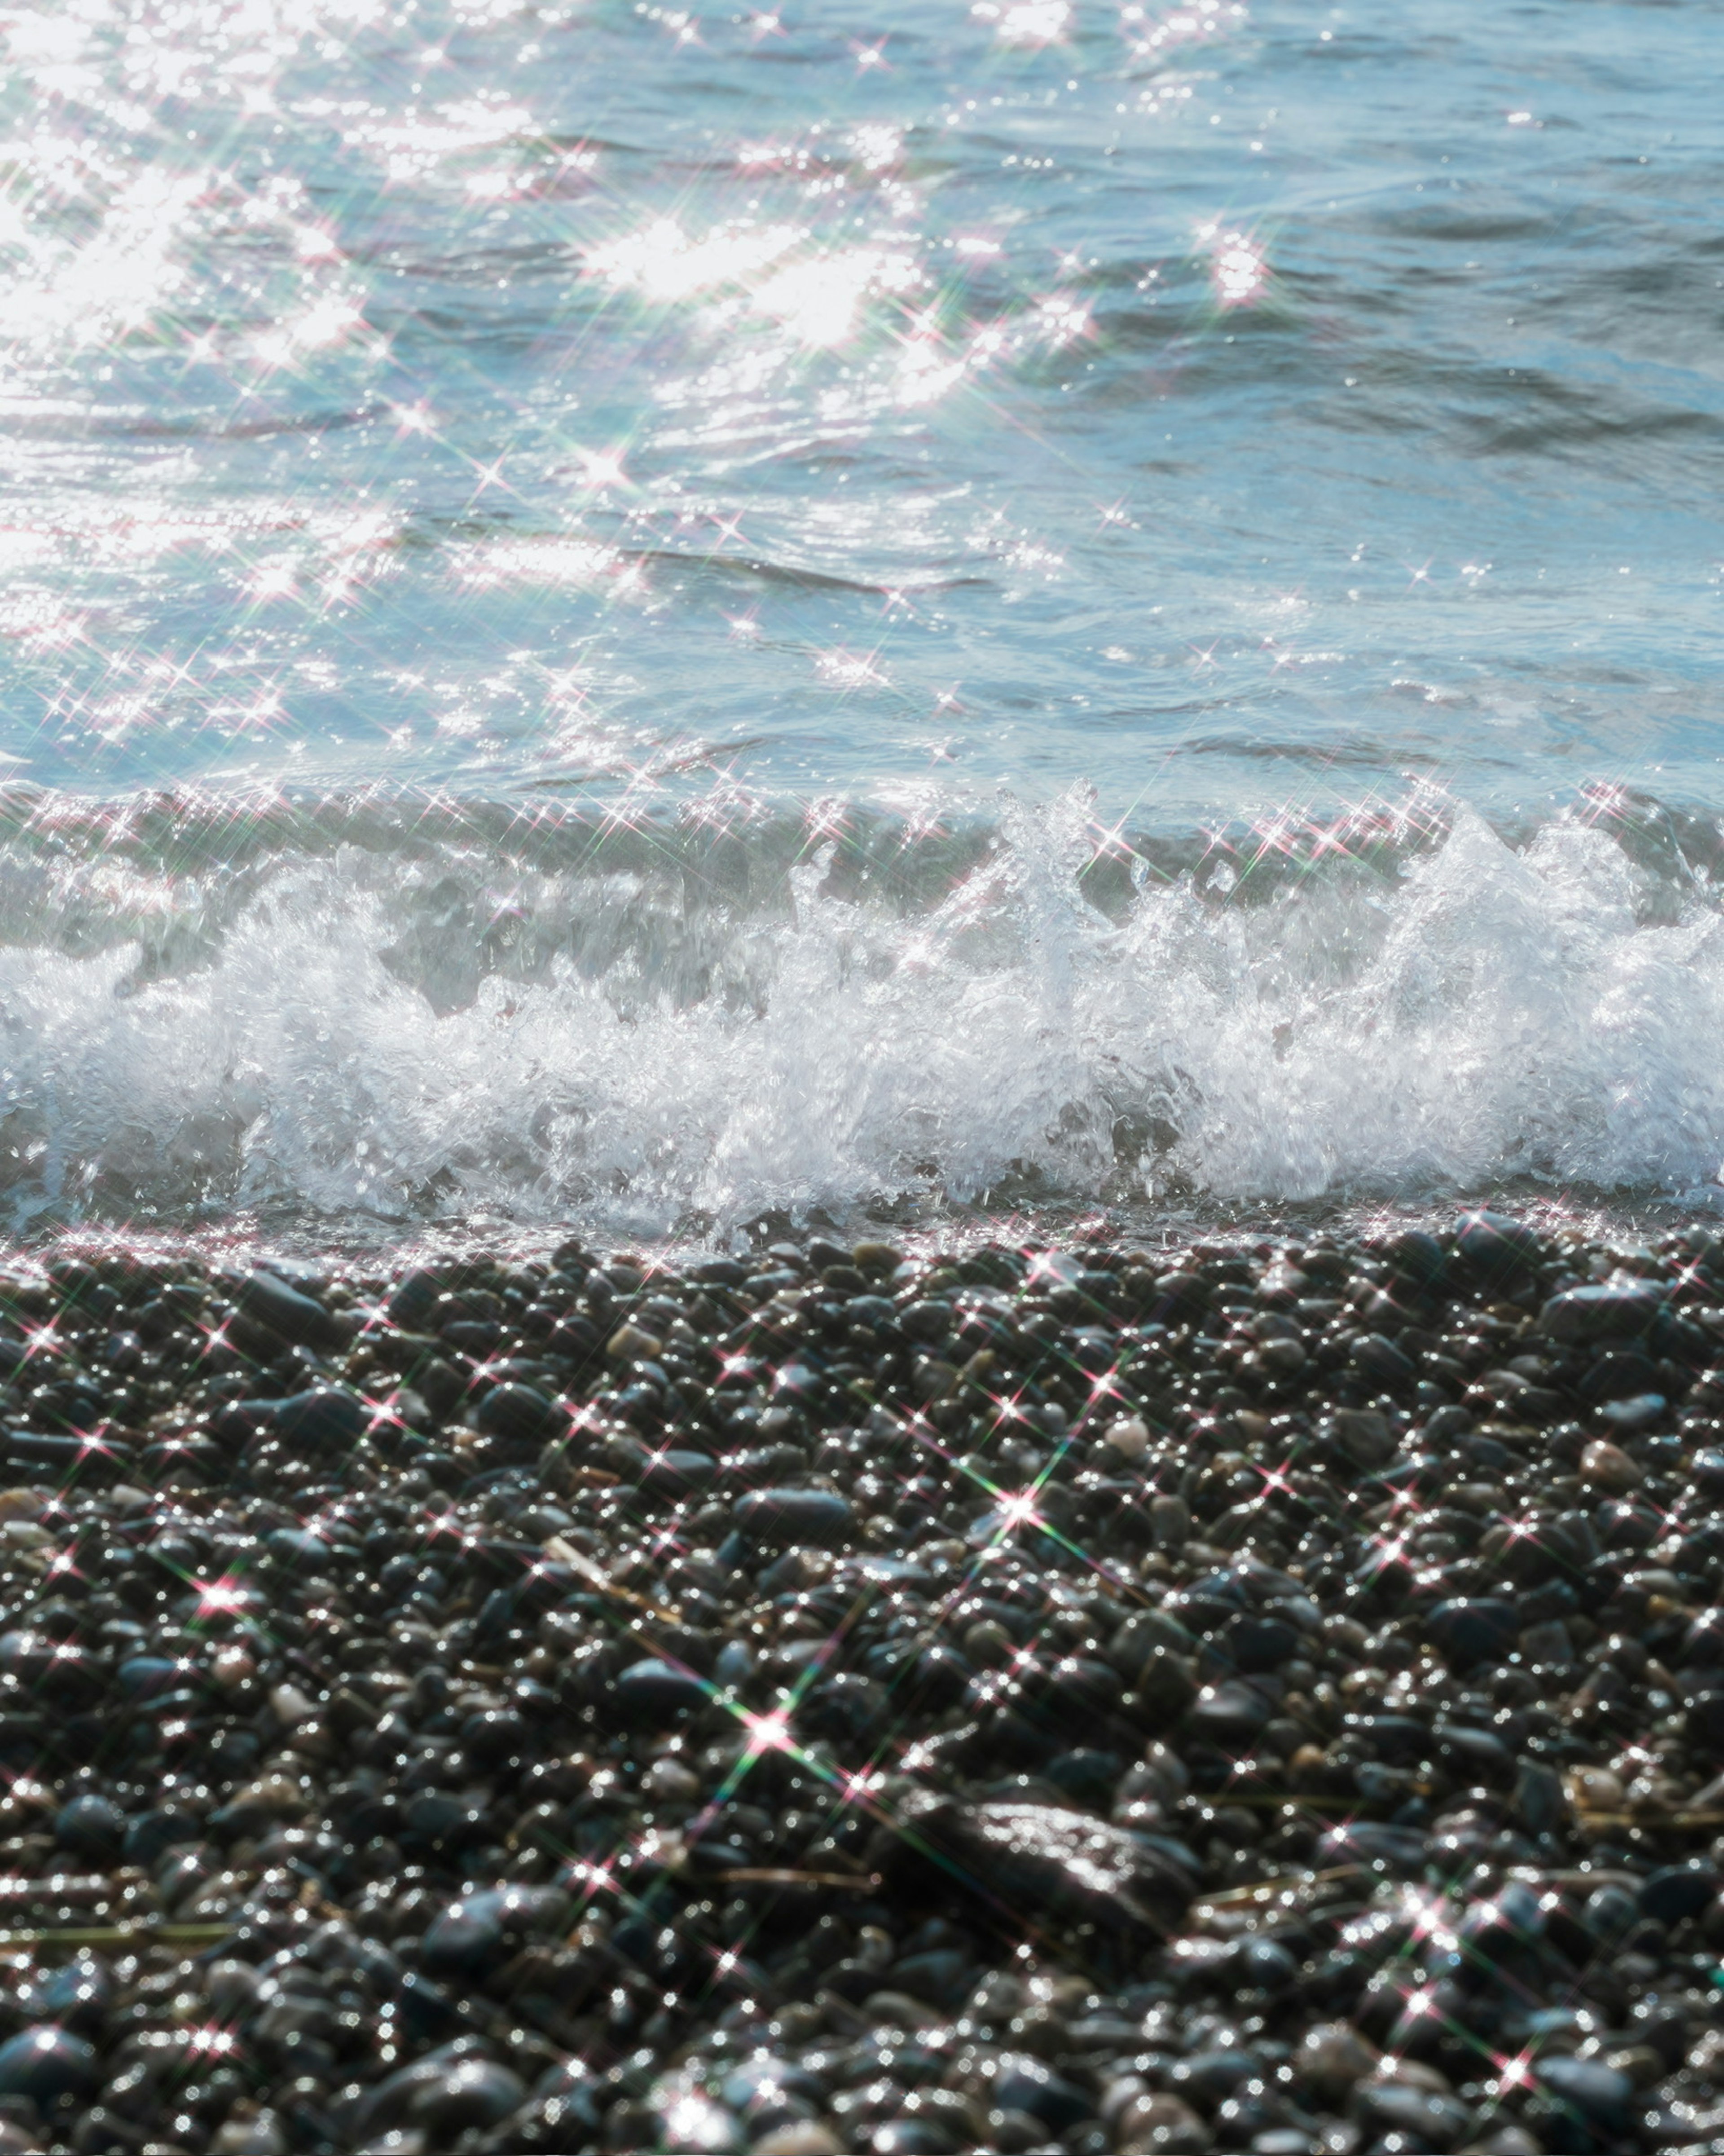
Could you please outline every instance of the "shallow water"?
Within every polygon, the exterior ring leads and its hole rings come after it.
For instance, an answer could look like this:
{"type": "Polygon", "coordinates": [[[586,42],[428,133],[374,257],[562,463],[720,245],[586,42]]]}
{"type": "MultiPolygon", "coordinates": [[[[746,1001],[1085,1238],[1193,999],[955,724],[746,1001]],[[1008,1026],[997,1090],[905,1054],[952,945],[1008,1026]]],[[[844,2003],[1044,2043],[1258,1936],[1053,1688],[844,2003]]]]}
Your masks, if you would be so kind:
{"type": "Polygon", "coordinates": [[[1721,152],[1709,90],[1716,7],[1106,6],[1052,0],[686,14],[654,7],[90,3],[7,18],[0,751],[14,788],[0,824],[0,1183],[19,1227],[81,1218],[274,1221],[393,1235],[475,1217],[716,1233],[762,1208],[931,1214],[978,1205],[1431,1202],[1512,1182],[1579,1200],[1709,1202],[1724,1161],[1717,873],[1721,152]]]}

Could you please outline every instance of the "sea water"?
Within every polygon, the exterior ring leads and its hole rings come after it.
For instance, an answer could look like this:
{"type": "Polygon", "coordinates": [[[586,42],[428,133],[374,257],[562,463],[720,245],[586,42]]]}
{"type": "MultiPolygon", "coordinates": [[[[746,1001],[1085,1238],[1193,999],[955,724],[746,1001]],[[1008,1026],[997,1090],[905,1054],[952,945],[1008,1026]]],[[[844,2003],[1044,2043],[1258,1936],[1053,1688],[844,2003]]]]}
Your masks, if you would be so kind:
{"type": "Polygon", "coordinates": [[[1716,6],[1261,0],[808,0],[701,10],[608,0],[57,0],[6,14],[0,227],[0,1206],[13,1228],[201,1221],[381,1239],[485,1223],[722,1237],[760,1214],[915,1222],[1044,1207],[1421,1205],[1507,1188],[1571,1204],[1711,1201],[1724,1164],[1724,772],[1720,772],[1724,141],[1716,118],[1716,6]]]}

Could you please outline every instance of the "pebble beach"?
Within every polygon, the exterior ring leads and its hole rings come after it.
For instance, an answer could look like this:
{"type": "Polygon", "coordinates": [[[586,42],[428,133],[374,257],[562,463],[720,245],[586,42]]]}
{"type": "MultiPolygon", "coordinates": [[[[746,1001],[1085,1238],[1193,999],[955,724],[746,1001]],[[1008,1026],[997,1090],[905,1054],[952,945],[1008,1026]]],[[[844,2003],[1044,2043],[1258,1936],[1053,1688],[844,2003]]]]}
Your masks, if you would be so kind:
{"type": "Polygon", "coordinates": [[[531,1262],[472,1253],[388,1276],[92,1250],[0,1280],[1,2150],[199,2156],[648,2149],[803,2156],[1250,2152],[1260,2156],[1701,2150],[1724,2146],[1724,1246],[1706,1229],[1616,1245],[1487,1212],[1374,1235],[1212,1240],[1152,1252],[1109,1239],[910,1251],[788,1235],[741,1257],[669,1261],[567,1244],[531,1262]]]}

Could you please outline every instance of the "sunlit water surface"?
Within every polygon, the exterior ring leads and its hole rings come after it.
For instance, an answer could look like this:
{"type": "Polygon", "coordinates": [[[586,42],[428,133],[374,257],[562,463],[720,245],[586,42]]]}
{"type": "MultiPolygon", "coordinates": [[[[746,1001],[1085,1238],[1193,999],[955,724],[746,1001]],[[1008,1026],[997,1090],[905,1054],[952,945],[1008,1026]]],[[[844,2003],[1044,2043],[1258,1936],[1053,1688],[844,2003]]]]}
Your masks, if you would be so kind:
{"type": "Polygon", "coordinates": [[[83,0],[5,15],[0,389],[0,1185],[13,1221],[244,1219],[393,1235],[475,1218],[716,1233],[766,1208],[924,1219],[971,1206],[1419,1202],[1510,1183],[1568,1199],[1709,1200],[1724,1162],[1724,930],[1717,922],[1724,180],[1714,6],[1004,0],[702,12],[648,6],[83,0]]]}

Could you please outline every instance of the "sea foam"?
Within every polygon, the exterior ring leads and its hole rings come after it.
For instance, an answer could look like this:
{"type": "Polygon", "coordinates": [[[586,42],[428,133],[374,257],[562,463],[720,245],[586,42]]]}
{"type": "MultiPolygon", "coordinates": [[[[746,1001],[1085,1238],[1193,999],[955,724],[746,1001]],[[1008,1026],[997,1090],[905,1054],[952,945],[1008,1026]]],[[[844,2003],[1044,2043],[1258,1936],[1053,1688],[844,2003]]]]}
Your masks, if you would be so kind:
{"type": "Polygon", "coordinates": [[[899,1199],[1018,1207],[1040,1198],[1431,1199],[1522,1177],[1589,1192],[1711,1195],[1724,1158],[1724,932],[1705,877],[1659,873],[1593,821],[1559,817],[1511,842],[1462,806],[1405,848],[1367,862],[1340,844],[1254,895],[1213,847],[1171,877],[1127,849],[1106,891],[1097,891],[1095,834],[1077,800],[1034,811],[1014,805],[914,882],[847,875],[840,843],[815,833],[772,868],[719,884],[668,841],[559,865],[465,834],[404,850],[341,834],[317,848],[290,834],[230,863],[12,840],[0,873],[0,1180],[15,1226],[74,1218],[313,1217],[404,1226],[433,1218],[587,1219],[644,1234],[821,1205],[835,1213],[899,1199]]]}

